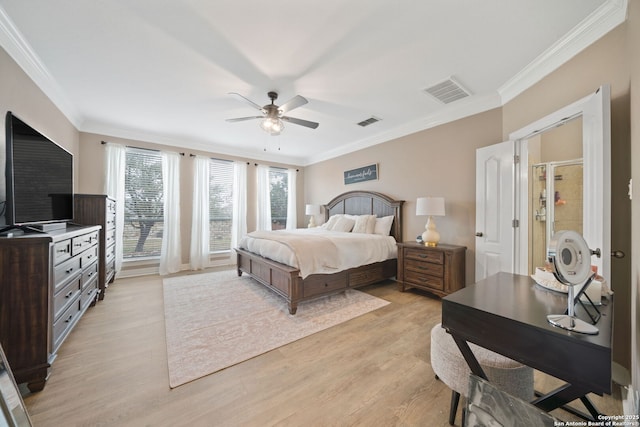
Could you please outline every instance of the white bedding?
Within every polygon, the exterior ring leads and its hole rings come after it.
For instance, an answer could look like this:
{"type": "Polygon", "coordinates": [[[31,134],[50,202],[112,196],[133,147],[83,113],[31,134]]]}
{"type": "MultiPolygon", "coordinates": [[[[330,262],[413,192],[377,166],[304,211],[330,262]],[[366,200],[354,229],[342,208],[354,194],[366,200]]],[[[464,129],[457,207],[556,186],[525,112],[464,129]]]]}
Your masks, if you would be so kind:
{"type": "Polygon", "coordinates": [[[309,229],[283,230],[263,232],[258,231],[250,233],[241,239],[239,247],[264,257],[296,268],[300,270],[300,275],[303,279],[312,274],[330,274],[356,267],[395,258],[397,257],[396,241],[393,237],[374,234],[329,231],[318,227],[309,229]]]}

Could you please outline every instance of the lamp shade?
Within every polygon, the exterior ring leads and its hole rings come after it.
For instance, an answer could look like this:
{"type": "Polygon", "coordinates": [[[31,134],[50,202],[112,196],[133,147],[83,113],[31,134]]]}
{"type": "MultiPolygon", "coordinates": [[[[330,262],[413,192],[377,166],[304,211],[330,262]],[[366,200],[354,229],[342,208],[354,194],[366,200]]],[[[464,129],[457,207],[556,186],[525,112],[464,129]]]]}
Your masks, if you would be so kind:
{"type": "Polygon", "coordinates": [[[443,197],[421,197],[417,199],[416,208],[416,215],[443,216],[445,215],[445,201],[443,197]]]}
{"type": "Polygon", "coordinates": [[[308,215],[319,215],[320,213],[320,205],[314,204],[306,204],[305,209],[305,214],[308,215]]]}

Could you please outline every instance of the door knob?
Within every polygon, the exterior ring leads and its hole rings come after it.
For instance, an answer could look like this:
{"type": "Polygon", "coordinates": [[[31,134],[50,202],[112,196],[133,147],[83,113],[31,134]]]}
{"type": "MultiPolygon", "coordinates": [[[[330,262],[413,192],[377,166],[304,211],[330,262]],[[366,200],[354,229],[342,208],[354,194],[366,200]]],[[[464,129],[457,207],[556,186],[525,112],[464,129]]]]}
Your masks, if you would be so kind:
{"type": "Polygon", "coordinates": [[[477,237],[483,237],[483,233],[481,232],[476,232],[475,235],[477,237]]]}
{"type": "Polygon", "coordinates": [[[625,253],[624,252],[619,250],[614,250],[616,251],[612,251],[611,255],[612,257],[620,259],[625,257],[625,253]]]}

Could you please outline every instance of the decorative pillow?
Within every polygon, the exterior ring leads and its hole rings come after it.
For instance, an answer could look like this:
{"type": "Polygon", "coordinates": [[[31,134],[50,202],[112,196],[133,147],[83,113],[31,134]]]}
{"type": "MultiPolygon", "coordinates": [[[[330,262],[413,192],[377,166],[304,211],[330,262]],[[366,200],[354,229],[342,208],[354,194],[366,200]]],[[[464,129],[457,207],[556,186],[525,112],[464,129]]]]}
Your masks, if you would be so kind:
{"type": "Polygon", "coordinates": [[[375,215],[360,215],[356,217],[355,224],[352,230],[353,233],[365,233],[372,234],[374,230],[375,226],[375,219],[376,219],[375,215]]]}
{"type": "Polygon", "coordinates": [[[394,216],[385,216],[387,217],[377,218],[376,221],[374,230],[374,234],[378,234],[386,236],[390,234],[391,227],[393,222],[394,216]]]}
{"type": "Polygon", "coordinates": [[[328,221],[320,226],[323,228],[327,230],[331,230],[340,217],[341,217],[345,216],[341,214],[337,214],[330,217],[328,221]]]}
{"type": "Polygon", "coordinates": [[[355,222],[353,219],[348,218],[344,216],[340,216],[336,221],[329,230],[334,231],[346,232],[350,232],[354,226],[355,222]]]}

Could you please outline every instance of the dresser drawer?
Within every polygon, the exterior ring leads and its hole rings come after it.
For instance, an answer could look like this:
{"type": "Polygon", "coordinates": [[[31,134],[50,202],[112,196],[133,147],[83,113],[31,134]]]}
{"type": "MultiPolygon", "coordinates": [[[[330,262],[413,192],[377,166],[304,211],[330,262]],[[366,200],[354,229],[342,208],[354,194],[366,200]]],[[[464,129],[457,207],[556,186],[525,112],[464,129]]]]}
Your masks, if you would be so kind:
{"type": "Polygon", "coordinates": [[[326,277],[322,277],[309,279],[305,282],[303,290],[303,297],[309,297],[331,291],[343,289],[346,289],[347,285],[347,272],[342,272],[326,277]]]}
{"type": "Polygon", "coordinates": [[[427,287],[439,290],[444,290],[444,281],[443,277],[438,277],[430,275],[409,270],[405,271],[405,281],[409,283],[422,287],[427,287]]]}
{"type": "Polygon", "coordinates": [[[115,260],[113,260],[107,264],[105,268],[105,283],[107,283],[111,282],[115,275],[115,260]]]}
{"type": "Polygon", "coordinates": [[[56,351],[80,315],[80,300],[76,299],[64,312],[57,321],[54,322],[53,327],[53,352],[57,352],[56,351]]]}
{"type": "Polygon", "coordinates": [[[81,254],[81,267],[84,268],[84,267],[89,265],[98,259],[98,245],[91,247],[87,250],[81,254]]]}
{"type": "Polygon", "coordinates": [[[105,233],[105,246],[108,247],[114,244],[115,244],[115,236],[116,230],[114,229],[107,229],[105,233]]]}
{"type": "Polygon", "coordinates": [[[92,280],[84,284],[81,292],[80,303],[80,309],[83,310],[95,300],[98,290],[98,279],[97,275],[94,275],[92,280]]]}
{"type": "Polygon", "coordinates": [[[444,264],[435,264],[427,262],[408,259],[405,263],[405,270],[414,272],[422,274],[427,274],[439,277],[444,277],[444,264]]]}
{"type": "Polygon", "coordinates": [[[97,262],[95,262],[91,265],[83,269],[82,278],[82,282],[84,288],[86,285],[93,277],[98,275],[98,263],[96,258],[93,259],[97,262]]]}
{"type": "Polygon", "coordinates": [[[98,238],[99,232],[95,231],[96,232],[89,233],[76,237],[72,238],[72,255],[76,255],[79,254],[88,248],[92,246],[98,242],[98,238]]]}
{"type": "Polygon", "coordinates": [[[62,262],[71,257],[72,251],[72,244],[71,239],[67,239],[54,244],[54,264],[58,264],[62,262]]]}
{"type": "Polygon", "coordinates": [[[107,211],[106,215],[105,226],[106,230],[111,230],[111,229],[115,230],[115,224],[116,218],[115,207],[112,212],[108,210],[107,211]]]}
{"type": "Polygon", "coordinates": [[[81,269],[80,265],[81,257],[74,257],[58,265],[54,269],[54,293],[56,293],[60,290],[58,288],[63,285],[71,278],[76,275],[80,273],[81,269]]]}
{"type": "Polygon", "coordinates": [[[66,285],[61,289],[54,296],[53,308],[54,317],[54,321],[60,317],[67,309],[77,298],[80,293],[81,284],[81,280],[80,275],[77,279],[73,280],[66,285]]]}
{"type": "Polygon", "coordinates": [[[444,264],[444,255],[442,252],[426,250],[424,249],[404,248],[404,257],[407,259],[412,260],[410,259],[416,260],[439,264],[444,264]]]}

